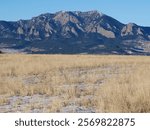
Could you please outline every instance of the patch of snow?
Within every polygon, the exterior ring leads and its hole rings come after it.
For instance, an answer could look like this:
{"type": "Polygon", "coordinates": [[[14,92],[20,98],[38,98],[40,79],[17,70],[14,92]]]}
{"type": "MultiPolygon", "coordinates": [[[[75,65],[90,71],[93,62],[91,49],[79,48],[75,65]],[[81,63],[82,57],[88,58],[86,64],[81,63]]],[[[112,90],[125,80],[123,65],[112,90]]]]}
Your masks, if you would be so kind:
{"type": "Polygon", "coordinates": [[[12,54],[17,53],[23,53],[25,51],[22,49],[19,50],[15,49],[7,49],[3,48],[1,49],[0,50],[4,53],[12,54]]]}

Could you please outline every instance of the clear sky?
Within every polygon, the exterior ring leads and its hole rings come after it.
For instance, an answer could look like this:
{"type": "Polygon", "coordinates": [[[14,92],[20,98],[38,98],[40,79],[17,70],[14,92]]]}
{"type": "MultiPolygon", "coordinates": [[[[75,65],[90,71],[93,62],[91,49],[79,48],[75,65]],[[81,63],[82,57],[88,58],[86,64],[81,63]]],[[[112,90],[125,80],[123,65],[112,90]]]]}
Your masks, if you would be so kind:
{"type": "Polygon", "coordinates": [[[68,11],[82,11],[97,10],[105,14],[106,14],[115,18],[121,22],[126,23],[133,22],[137,24],[146,26],[150,26],[150,0],[0,0],[0,20],[15,21],[21,19],[29,19],[42,13],[47,13],[47,12],[51,13],[56,12],[61,10],[68,11]]]}

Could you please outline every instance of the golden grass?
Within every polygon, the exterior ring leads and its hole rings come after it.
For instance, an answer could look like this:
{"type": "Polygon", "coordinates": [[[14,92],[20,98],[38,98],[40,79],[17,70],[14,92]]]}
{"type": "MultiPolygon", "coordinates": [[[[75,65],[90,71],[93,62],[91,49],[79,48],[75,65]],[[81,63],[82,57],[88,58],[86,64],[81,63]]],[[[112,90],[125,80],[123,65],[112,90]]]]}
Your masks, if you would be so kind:
{"type": "Polygon", "coordinates": [[[94,97],[96,98],[97,105],[96,103],[97,108],[99,108],[98,110],[105,112],[146,112],[150,112],[150,72],[150,67],[147,63],[147,65],[142,64],[132,73],[130,73],[117,76],[110,79],[104,84],[102,86],[96,94],[98,96],[94,97]]]}
{"type": "Polygon", "coordinates": [[[1,97],[0,100],[0,105],[6,105],[10,103],[9,100],[5,97],[1,97]]]}
{"type": "MultiPolygon", "coordinates": [[[[44,95],[50,98],[55,97],[52,101],[47,103],[43,106],[37,103],[33,104],[29,104],[29,106],[22,111],[27,112],[37,108],[42,109],[42,112],[61,112],[62,108],[73,103],[74,105],[83,107],[88,108],[92,108],[96,112],[150,112],[150,57],[138,56],[107,56],[85,55],[0,55],[0,95],[9,97],[16,96],[25,96],[44,95]]],[[[0,105],[2,106],[9,101],[2,97],[0,100],[0,105]]],[[[21,104],[21,100],[17,100],[20,102],[15,103],[16,107],[21,104]]]]}

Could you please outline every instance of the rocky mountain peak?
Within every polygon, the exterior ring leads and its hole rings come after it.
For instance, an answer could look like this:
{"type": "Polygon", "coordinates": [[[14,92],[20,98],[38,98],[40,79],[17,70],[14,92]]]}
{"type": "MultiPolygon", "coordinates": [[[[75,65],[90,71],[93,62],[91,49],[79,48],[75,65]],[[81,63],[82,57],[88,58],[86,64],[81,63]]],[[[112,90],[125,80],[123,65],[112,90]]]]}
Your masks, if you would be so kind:
{"type": "Polygon", "coordinates": [[[57,12],[54,18],[53,17],[54,21],[62,23],[61,24],[61,25],[65,25],[66,23],[71,22],[77,24],[79,23],[79,21],[75,13],[74,12],[66,11],[59,11],[61,12],[57,12]]]}
{"type": "Polygon", "coordinates": [[[129,36],[134,35],[143,35],[143,31],[145,31],[139,26],[134,23],[128,23],[128,24],[124,26],[121,32],[121,35],[124,36],[131,35],[129,36]]]}
{"type": "Polygon", "coordinates": [[[126,51],[128,47],[133,48],[130,46],[141,46],[147,48],[148,44],[144,43],[149,43],[150,39],[150,27],[145,27],[139,26],[133,23],[124,24],[111,17],[99,12],[94,10],[95,11],[88,11],[84,12],[78,11],[61,11],[54,13],[48,13],[42,14],[29,20],[21,20],[14,22],[0,21],[0,48],[2,43],[3,46],[15,46],[20,48],[28,45],[22,43],[30,43],[32,47],[28,47],[28,49],[33,47],[38,48],[43,48],[52,53],[76,53],[82,52],[89,53],[99,53],[107,51],[107,49],[111,51],[116,49],[122,52],[129,53],[133,51],[126,51]],[[14,44],[8,44],[11,40],[14,44]],[[122,48],[122,50],[119,49],[122,48]]]}
{"type": "Polygon", "coordinates": [[[94,10],[85,12],[86,13],[89,15],[99,16],[103,16],[104,14],[96,10],[94,10]]]}

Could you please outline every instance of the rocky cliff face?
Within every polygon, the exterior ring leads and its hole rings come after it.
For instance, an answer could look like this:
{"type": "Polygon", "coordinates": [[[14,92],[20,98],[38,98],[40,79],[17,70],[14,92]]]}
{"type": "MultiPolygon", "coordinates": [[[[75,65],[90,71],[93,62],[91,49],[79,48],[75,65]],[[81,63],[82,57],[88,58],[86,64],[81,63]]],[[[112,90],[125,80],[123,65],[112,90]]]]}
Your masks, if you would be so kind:
{"type": "Polygon", "coordinates": [[[5,48],[10,49],[21,49],[29,53],[66,53],[70,54],[79,53],[84,53],[105,54],[113,54],[111,53],[120,54],[149,54],[150,50],[149,48],[150,44],[150,27],[142,27],[132,23],[126,25],[108,16],[97,11],[82,12],[76,11],[72,12],[68,11],[61,11],[54,14],[43,14],[37,17],[35,17],[30,20],[21,20],[14,22],[0,21],[0,48],[3,49],[5,48]]]}

